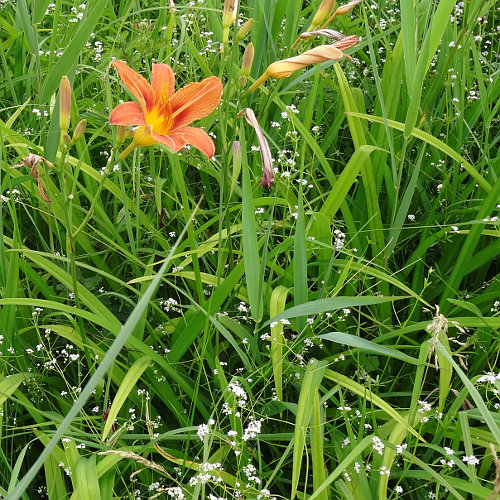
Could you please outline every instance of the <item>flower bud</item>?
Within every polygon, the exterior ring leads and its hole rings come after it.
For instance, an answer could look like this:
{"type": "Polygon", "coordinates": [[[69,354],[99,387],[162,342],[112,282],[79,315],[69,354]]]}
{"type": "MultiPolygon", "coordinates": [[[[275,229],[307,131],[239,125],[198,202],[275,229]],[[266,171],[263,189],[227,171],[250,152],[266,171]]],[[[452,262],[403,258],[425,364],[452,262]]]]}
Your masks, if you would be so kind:
{"type": "Polygon", "coordinates": [[[323,0],[315,14],[312,21],[310,26],[307,31],[311,31],[319,27],[330,14],[332,12],[335,5],[335,0],[323,0]]]}
{"type": "Polygon", "coordinates": [[[116,144],[115,146],[117,149],[122,145],[126,138],[127,132],[127,127],[123,125],[118,125],[116,131],[116,144]]]}
{"type": "Polygon", "coordinates": [[[254,57],[254,47],[253,43],[249,43],[246,48],[242,59],[241,71],[241,75],[248,76],[250,73],[254,57]]]}
{"type": "Polygon", "coordinates": [[[332,45],[322,45],[309,50],[300,55],[275,62],[269,65],[264,74],[260,76],[258,80],[249,88],[249,92],[252,92],[270,77],[278,79],[288,77],[296,71],[310,65],[332,60],[340,61],[344,57],[348,57],[338,48],[332,45]]]}
{"type": "Polygon", "coordinates": [[[332,44],[332,46],[337,48],[342,51],[343,51],[349,48],[359,42],[359,38],[355,35],[351,35],[339,40],[332,44]]]}
{"type": "Polygon", "coordinates": [[[243,40],[252,28],[254,21],[253,19],[249,19],[244,23],[238,31],[236,38],[236,41],[239,42],[243,40]]]}
{"type": "Polygon", "coordinates": [[[224,29],[229,28],[233,24],[236,19],[236,15],[238,4],[238,0],[225,0],[224,4],[223,13],[222,25],[224,29]]]}
{"type": "MultiPolygon", "coordinates": [[[[244,117],[248,124],[250,124],[254,129],[257,137],[262,163],[262,178],[259,185],[265,185],[269,188],[271,188],[275,175],[273,167],[273,161],[271,152],[266,138],[262,131],[262,130],[252,109],[250,108],[245,108],[236,115],[240,118],[244,117]]],[[[235,151],[235,143],[233,143],[233,155],[235,151]]]]}
{"type": "Polygon", "coordinates": [[[59,119],[60,129],[62,134],[66,134],[69,128],[70,124],[71,93],[71,85],[67,76],[62,76],[59,89],[59,119]]]}
{"type": "Polygon", "coordinates": [[[81,138],[82,138],[84,134],[86,129],[87,121],[86,119],[82,119],[77,125],[74,131],[73,138],[72,142],[75,143],[81,138]]]}
{"type": "Polygon", "coordinates": [[[225,0],[224,4],[222,21],[223,33],[223,45],[227,45],[229,42],[229,29],[236,19],[236,14],[238,6],[238,0],[225,0]]]}
{"type": "Polygon", "coordinates": [[[363,1],[364,0],[352,0],[352,1],[337,8],[334,14],[335,16],[340,15],[346,14],[348,12],[355,6],[363,1]]]}
{"type": "Polygon", "coordinates": [[[246,86],[248,82],[248,79],[246,75],[241,74],[238,79],[238,86],[241,88],[247,87],[246,86]]]}

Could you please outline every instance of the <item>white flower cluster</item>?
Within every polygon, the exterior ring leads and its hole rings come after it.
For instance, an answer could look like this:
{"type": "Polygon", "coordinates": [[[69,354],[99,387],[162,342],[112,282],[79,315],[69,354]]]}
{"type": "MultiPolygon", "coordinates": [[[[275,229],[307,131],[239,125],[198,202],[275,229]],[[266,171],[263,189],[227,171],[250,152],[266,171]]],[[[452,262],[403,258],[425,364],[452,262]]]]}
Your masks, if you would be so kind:
{"type": "Polygon", "coordinates": [[[496,374],[493,372],[489,372],[482,376],[481,376],[477,379],[477,383],[483,383],[487,382],[491,384],[495,384],[496,382],[500,382],[500,372],[496,374]]]}
{"type": "Polygon", "coordinates": [[[250,439],[256,438],[258,434],[260,434],[261,431],[262,419],[255,420],[251,419],[242,436],[243,441],[247,441],[250,439]]]}
{"type": "Polygon", "coordinates": [[[248,399],[248,396],[244,389],[240,386],[238,381],[237,381],[230,384],[229,383],[228,390],[231,392],[236,396],[237,400],[237,405],[241,407],[245,407],[247,403],[248,399]]]}
{"type": "Polygon", "coordinates": [[[382,442],[380,438],[376,436],[373,436],[372,439],[372,443],[373,450],[378,452],[378,454],[382,455],[384,450],[385,446],[382,442]]]}

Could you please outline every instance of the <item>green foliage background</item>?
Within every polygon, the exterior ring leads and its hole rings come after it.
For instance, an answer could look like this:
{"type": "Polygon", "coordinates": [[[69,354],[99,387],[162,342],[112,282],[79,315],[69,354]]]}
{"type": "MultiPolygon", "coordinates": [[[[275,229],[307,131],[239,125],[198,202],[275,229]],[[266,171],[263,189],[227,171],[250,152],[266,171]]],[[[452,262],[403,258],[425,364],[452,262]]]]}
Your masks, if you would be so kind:
{"type": "Polygon", "coordinates": [[[332,41],[319,37],[290,48],[299,34],[308,28],[320,1],[243,0],[223,52],[222,1],[145,2],[138,0],[71,2],[0,1],[0,337],[0,494],[7,499],[222,498],[380,499],[389,498],[489,498],[498,489],[499,413],[500,254],[499,4],[495,0],[363,2],[328,26],[361,39],[341,62],[310,66],[283,80],[270,79],[252,95],[246,89],[271,63],[332,41]],[[189,146],[178,154],[160,146],[139,149],[119,163],[108,112],[121,101],[132,99],[109,64],[118,57],[149,80],[152,62],[167,62],[176,73],[176,88],[215,74],[225,83],[218,110],[197,124],[213,136],[217,153],[211,161],[189,146]],[[60,147],[57,88],[63,74],[72,80],[71,131],[82,118],[88,120],[85,136],[64,153],[60,147]],[[259,185],[262,166],[254,131],[237,113],[252,107],[273,152],[276,180],[270,189],[259,185]],[[55,166],[36,165],[50,204],[41,196],[34,171],[19,163],[32,152],[42,156],[55,166]],[[248,81],[239,77],[243,52],[251,41],[256,51],[248,81]],[[240,25],[253,18],[252,30],[241,41],[237,36],[240,25]],[[241,144],[242,156],[232,154],[235,140],[241,144]],[[206,437],[197,436],[203,423],[209,427],[206,437]]]}

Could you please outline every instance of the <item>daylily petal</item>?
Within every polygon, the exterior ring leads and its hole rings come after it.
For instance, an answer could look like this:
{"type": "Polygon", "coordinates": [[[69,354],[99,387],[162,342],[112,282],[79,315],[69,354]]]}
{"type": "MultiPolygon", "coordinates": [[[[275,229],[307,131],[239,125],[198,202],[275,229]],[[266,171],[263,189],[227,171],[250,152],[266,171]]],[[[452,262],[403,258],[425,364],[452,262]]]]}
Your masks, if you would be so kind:
{"type": "Polygon", "coordinates": [[[174,93],[174,75],[173,71],[169,65],[165,64],[153,64],[152,69],[152,86],[156,96],[156,100],[160,98],[162,94],[164,89],[166,89],[166,96],[169,100],[174,93]]]}
{"type": "Polygon", "coordinates": [[[194,127],[184,127],[173,132],[167,136],[158,135],[153,133],[152,135],[157,139],[157,141],[168,146],[174,151],[178,151],[188,144],[189,144],[201,151],[210,159],[215,153],[215,146],[209,135],[202,129],[194,127]]]}
{"type": "Polygon", "coordinates": [[[222,83],[218,77],[212,76],[200,82],[191,83],[174,94],[170,102],[172,109],[173,123],[171,129],[173,131],[185,127],[194,121],[202,118],[210,114],[216,107],[220,100],[222,92],[222,83]]]}
{"type": "Polygon", "coordinates": [[[123,61],[119,60],[115,60],[112,65],[116,68],[123,83],[137,99],[144,113],[150,109],[154,105],[155,97],[153,89],[146,79],[133,70],[123,61]]]}
{"type": "Polygon", "coordinates": [[[172,151],[176,152],[183,148],[187,143],[181,136],[172,137],[172,135],[162,135],[152,132],[152,135],[157,142],[164,145],[168,146],[172,151]]]}
{"type": "Polygon", "coordinates": [[[112,110],[109,119],[110,123],[114,125],[134,126],[139,125],[146,125],[145,119],[143,113],[139,104],[135,102],[126,102],[118,105],[112,110]]]}

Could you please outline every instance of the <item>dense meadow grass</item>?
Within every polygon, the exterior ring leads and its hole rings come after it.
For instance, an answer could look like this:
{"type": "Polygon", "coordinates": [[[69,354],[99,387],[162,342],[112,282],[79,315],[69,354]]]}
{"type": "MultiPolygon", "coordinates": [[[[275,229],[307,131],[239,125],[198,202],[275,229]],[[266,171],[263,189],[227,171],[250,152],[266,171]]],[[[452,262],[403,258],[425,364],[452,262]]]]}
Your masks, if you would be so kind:
{"type": "MultiPolygon", "coordinates": [[[[362,2],[327,20],[339,5],[318,0],[243,0],[237,5],[219,0],[90,0],[85,3],[62,0],[0,0],[0,498],[96,500],[161,498],[172,499],[495,499],[500,492],[500,218],[500,4],[494,0],[449,1],[414,0],[362,2]],[[111,64],[118,59],[151,82],[153,63],[168,63],[175,72],[175,89],[206,79],[223,87],[220,103],[200,99],[193,126],[204,128],[185,148],[139,142],[139,130],[110,125],[110,112],[121,102],[137,102],[138,90],[111,64]],[[271,66],[264,84],[251,86],[270,64],[334,42],[350,56],[297,64],[287,77],[272,78],[295,62],[271,66]],[[300,34],[324,25],[344,35],[360,37],[356,44],[345,49],[340,34],[324,33],[295,42],[300,34]]],[[[163,85],[155,113],[169,115],[178,99],[163,85]]],[[[171,126],[150,114],[157,130],[171,126]]]]}

